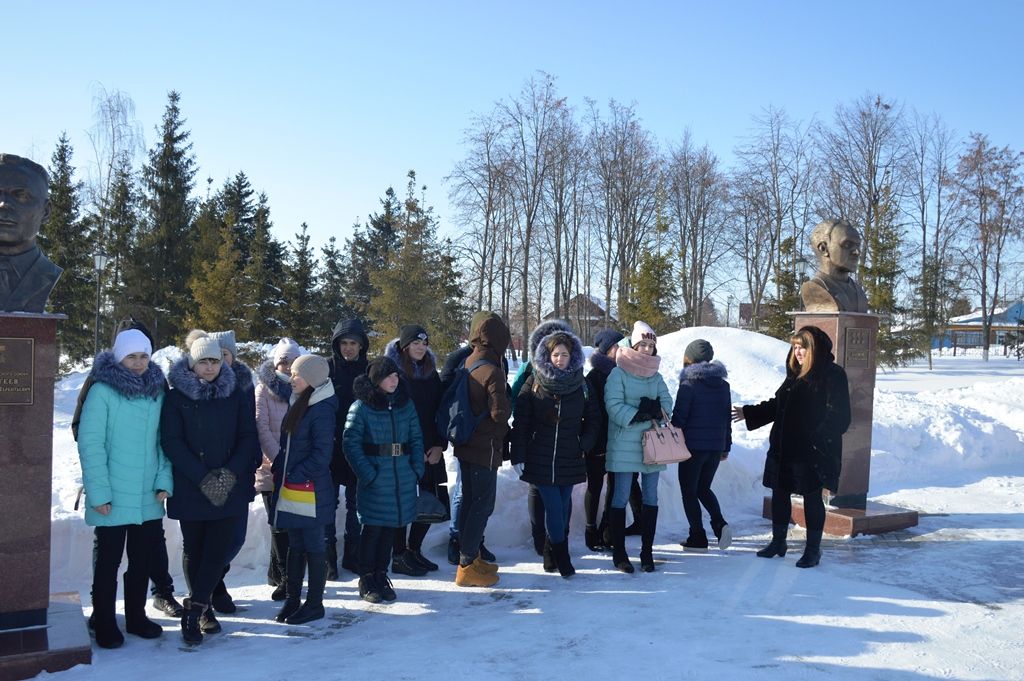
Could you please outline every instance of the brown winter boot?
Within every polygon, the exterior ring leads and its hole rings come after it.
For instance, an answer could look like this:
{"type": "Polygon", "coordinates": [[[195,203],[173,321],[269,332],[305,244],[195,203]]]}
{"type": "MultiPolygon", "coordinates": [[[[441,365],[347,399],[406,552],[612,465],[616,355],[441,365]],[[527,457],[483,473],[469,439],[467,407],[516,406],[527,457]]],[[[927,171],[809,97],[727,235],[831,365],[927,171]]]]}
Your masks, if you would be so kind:
{"type": "Polygon", "coordinates": [[[478,557],[474,562],[467,566],[460,565],[457,570],[455,581],[456,585],[464,587],[490,587],[496,584],[500,580],[495,571],[493,572],[487,570],[480,565],[481,561],[478,557]]]}

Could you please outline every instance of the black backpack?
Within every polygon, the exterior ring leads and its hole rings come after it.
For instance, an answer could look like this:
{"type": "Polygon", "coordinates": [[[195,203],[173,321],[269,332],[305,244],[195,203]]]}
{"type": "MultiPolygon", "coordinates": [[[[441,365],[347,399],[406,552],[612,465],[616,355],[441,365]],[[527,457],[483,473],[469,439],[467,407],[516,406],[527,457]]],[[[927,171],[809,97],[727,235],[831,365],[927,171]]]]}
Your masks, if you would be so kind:
{"type": "Polygon", "coordinates": [[[488,364],[496,366],[492,361],[482,359],[467,367],[463,367],[455,371],[452,381],[441,400],[436,417],[437,431],[444,435],[448,441],[456,445],[464,444],[469,440],[479,424],[486,415],[486,411],[479,415],[474,414],[470,402],[468,383],[470,374],[479,367],[488,364]]]}

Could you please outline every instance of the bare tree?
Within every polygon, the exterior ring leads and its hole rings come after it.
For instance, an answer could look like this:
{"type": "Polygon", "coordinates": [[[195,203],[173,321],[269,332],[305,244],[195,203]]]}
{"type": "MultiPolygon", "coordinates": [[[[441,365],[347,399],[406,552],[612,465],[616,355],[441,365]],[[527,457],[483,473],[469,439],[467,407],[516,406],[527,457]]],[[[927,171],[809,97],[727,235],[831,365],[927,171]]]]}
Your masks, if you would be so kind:
{"type": "Polygon", "coordinates": [[[129,95],[119,90],[108,91],[104,86],[96,84],[93,94],[93,112],[94,124],[87,133],[93,150],[95,166],[89,169],[87,184],[89,201],[93,212],[98,218],[98,225],[101,241],[106,235],[104,209],[109,203],[114,180],[119,168],[131,167],[134,161],[145,149],[142,125],[135,119],[135,104],[129,95]]]}

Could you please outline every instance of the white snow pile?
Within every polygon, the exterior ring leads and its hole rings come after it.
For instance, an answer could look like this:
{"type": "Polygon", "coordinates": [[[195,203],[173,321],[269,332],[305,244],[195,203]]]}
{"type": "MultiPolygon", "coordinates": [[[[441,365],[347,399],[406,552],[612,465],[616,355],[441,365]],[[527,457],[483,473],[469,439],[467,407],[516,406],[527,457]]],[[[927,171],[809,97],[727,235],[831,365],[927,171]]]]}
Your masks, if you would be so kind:
{"type": "MultiPolygon", "coordinates": [[[[685,554],[677,543],[687,535],[674,467],[660,477],[656,573],[627,576],[614,571],[606,554],[590,554],[582,542],[583,484],[575,489],[571,548],[578,575],[569,581],[544,573],[530,545],[525,487],[507,466],[500,471],[496,509],[487,528],[487,545],[499,556],[501,581],[494,590],[458,589],[444,557],[446,526],[432,528],[424,550],[442,569],[423,578],[393,578],[399,599],[395,604],[371,606],[359,601],[353,574],[327,586],[327,619],[293,628],[270,621],[277,608],[265,583],[269,533],[261,503],[251,505],[247,544],[234,563],[227,582],[241,610],[221,619],[225,632],[208,638],[195,654],[184,654],[174,621],[149,613],[166,627],[164,638],[148,642],[129,635],[122,650],[95,650],[94,664],[59,674],[69,679],[134,678],[177,679],[216,671],[219,679],[347,678],[448,679],[453,675],[487,678],[692,679],[879,679],[899,681],[934,679],[1024,679],[1019,660],[1024,588],[1024,364],[994,356],[990,362],[938,356],[932,373],[920,365],[878,376],[874,412],[871,498],[922,512],[920,527],[888,535],[825,539],[823,563],[813,570],[794,569],[805,535],[795,528],[785,559],[759,560],[752,555],[770,534],[770,523],[761,517],[761,475],[769,428],[748,433],[741,423],[734,426],[732,454],[720,467],[713,486],[737,538],[731,549],[685,554]]],[[[69,425],[84,373],[64,379],[55,389],[54,457],[51,589],[79,591],[88,611],[92,533],[73,506],[81,473],[69,425]]],[[[783,379],[787,343],[756,334],[729,328],[692,328],[659,338],[662,372],[674,396],[685,346],[699,336],[712,342],[717,359],[726,365],[736,405],[768,399],[783,379]]],[[[187,591],[180,569],[180,535],[175,521],[164,522],[177,592],[187,591]]],[[[181,352],[168,347],[154,355],[165,369],[181,352]]],[[[635,557],[640,539],[630,538],[629,551],[635,557]]]]}

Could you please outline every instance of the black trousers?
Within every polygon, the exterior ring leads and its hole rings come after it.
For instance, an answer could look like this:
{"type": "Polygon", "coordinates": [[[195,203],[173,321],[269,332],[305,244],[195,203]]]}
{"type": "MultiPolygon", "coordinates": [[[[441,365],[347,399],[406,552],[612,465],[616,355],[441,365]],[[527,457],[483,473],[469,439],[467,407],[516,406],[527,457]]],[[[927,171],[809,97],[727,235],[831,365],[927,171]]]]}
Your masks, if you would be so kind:
{"type": "Polygon", "coordinates": [[[213,590],[222,578],[237,536],[239,520],[236,516],[214,520],[204,521],[180,521],[184,547],[183,558],[183,568],[192,601],[209,605],[213,590]]]}
{"type": "MultiPolygon", "coordinates": [[[[802,495],[807,531],[807,545],[816,548],[820,545],[826,514],[822,492],[823,488],[818,488],[816,492],[802,495]]],[[[773,535],[783,528],[788,529],[788,524],[792,517],[792,505],[790,492],[773,489],[771,502],[773,529],[773,535]]],[[[781,538],[785,538],[784,530],[781,538]]]]}
{"type": "Polygon", "coordinates": [[[461,565],[468,565],[477,557],[489,517],[493,513],[495,501],[497,471],[487,467],[460,460],[459,462],[462,485],[462,500],[459,512],[460,561],[461,565]]]}
{"type": "Polygon", "coordinates": [[[395,534],[395,528],[372,525],[362,525],[359,542],[359,570],[362,575],[378,572],[387,572],[391,559],[393,542],[395,534]]]}
{"type": "MultiPolygon", "coordinates": [[[[584,509],[587,527],[596,527],[598,523],[598,511],[600,504],[600,497],[604,485],[605,473],[605,456],[588,456],[585,460],[586,465],[587,485],[584,497],[584,509]]],[[[609,499],[611,495],[609,490],[609,499]]]]}
{"type": "MultiPolygon", "coordinates": [[[[142,597],[145,598],[145,584],[150,571],[150,562],[157,543],[162,543],[163,534],[161,519],[155,519],[139,525],[97,526],[94,531],[93,571],[92,597],[97,616],[113,616],[118,584],[118,573],[122,557],[127,547],[128,567],[126,573],[127,581],[134,579],[142,580],[142,597]]],[[[127,597],[127,583],[125,591],[127,597]]]]}
{"type": "Polygon", "coordinates": [[[704,451],[692,451],[690,459],[679,464],[677,471],[683,505],[689,526],[691,535],[704,533],[701,505],[709,512],[712,528],[718,527],[725,523],[718,500],[711,488],[712,483],[720,463],[722,452],[704,451]]]}

